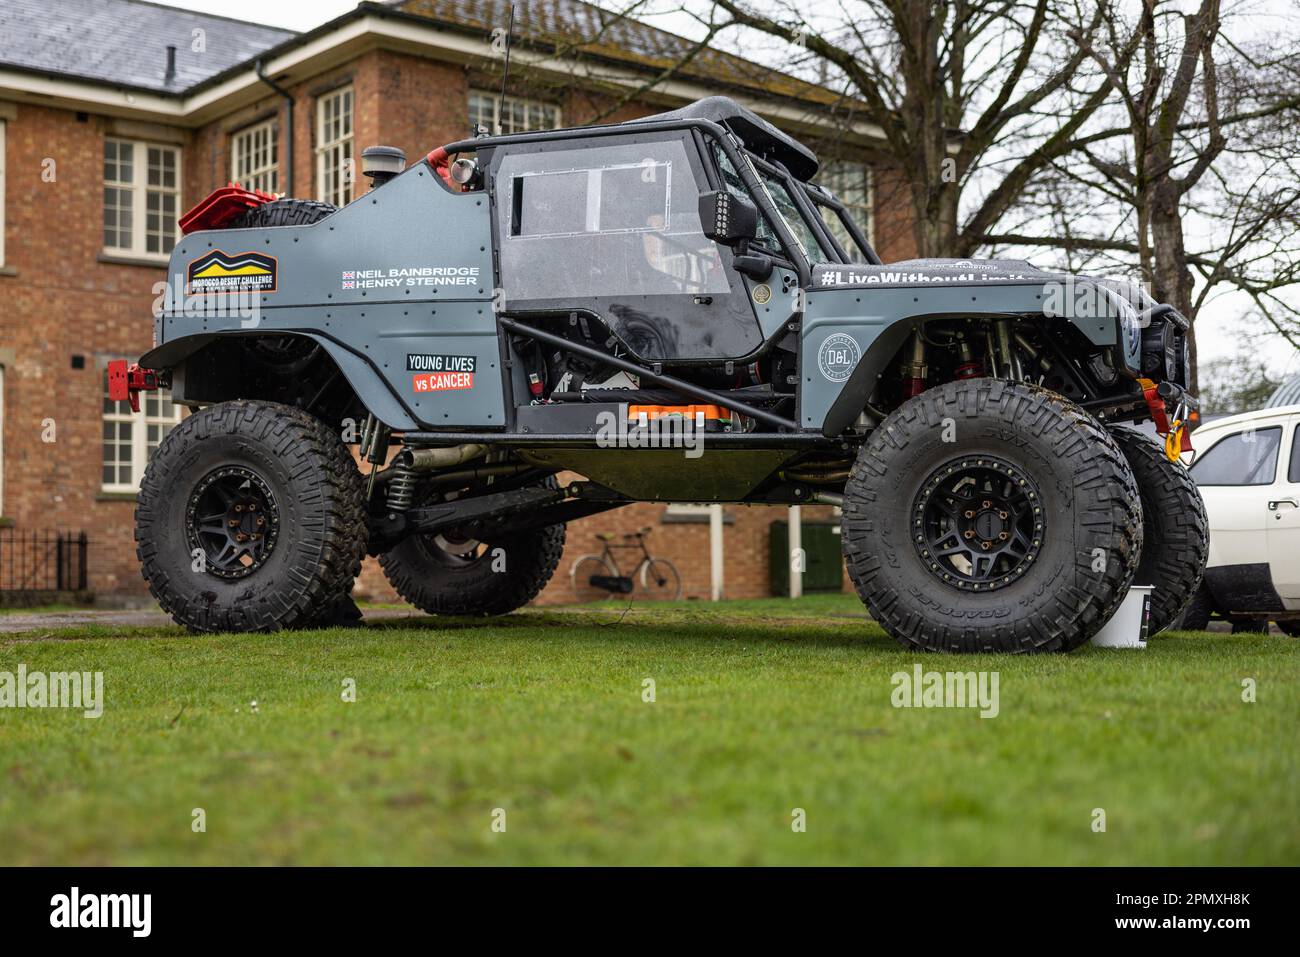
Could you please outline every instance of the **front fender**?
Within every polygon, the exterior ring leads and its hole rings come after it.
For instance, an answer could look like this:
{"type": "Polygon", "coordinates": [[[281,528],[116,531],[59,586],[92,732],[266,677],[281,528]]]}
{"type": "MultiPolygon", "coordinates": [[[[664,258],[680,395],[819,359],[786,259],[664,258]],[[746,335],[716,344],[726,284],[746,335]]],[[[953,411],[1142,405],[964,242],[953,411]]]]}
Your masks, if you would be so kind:
{"type": "MultiPolygon", "coordinates": [[[[1041,316],[1043,321],[1067,323],[1076,327],[1089,341],[1098,346],[1115,346],[1120,339],[1121,315],[1137,313],[1119,297],[1085,280],[1072,281],[1100,291],[1098,314],[1043,315],[1051,289],[1044,282],[926,285],[869,285],[813,289],[808,295],[801,335],[800,364],[800,426],[805,429],[817,429],[830,438],[847,429],[863,409],[884,370],[917,324],[936,319],[1041,316]]],[[[1141,338],[1124,344],[1125,359],[1137,370],[1141,338]]]]}

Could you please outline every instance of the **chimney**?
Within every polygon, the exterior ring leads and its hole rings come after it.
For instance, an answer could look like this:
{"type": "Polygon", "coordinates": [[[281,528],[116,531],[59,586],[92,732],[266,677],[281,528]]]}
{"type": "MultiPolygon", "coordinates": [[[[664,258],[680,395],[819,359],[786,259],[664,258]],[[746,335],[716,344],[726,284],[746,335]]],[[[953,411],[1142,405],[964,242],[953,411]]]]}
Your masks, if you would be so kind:
{"type": "Polygon", "coordinates": [[[176,45],[169,45],[166,47],[167,55],[166,71],[164,80],[165,84],[170,85],[175,78],[176,74],[176,45]]]}

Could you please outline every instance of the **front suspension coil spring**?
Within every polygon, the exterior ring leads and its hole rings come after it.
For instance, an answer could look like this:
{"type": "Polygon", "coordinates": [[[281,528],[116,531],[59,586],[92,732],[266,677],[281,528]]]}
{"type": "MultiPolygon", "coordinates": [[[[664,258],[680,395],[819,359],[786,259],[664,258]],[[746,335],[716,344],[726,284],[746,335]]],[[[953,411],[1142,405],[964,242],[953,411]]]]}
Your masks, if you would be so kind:
{"type": "Polygon", "coordinates": [[[417,474],[409,464],[400,461],[393,466],[393,474],[387,485],[386,504],[389,511],[396,512],[403,512],[409,509],[413,504],[417,485],[417,474]]]}

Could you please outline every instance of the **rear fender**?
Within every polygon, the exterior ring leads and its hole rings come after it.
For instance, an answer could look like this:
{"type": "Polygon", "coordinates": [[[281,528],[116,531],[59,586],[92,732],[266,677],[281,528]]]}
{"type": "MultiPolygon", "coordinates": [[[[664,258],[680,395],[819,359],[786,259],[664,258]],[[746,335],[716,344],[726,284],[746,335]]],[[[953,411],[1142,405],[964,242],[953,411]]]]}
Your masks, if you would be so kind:
{"type": "MultiPolygon", "coordinates": [[[[337,342],[317,333],[277,332],[276,337],[290,336],[312,341],[320,345],[334,362],[362,405],[379,420],[394,430],[416,430],[421,426],[389,384],[365,357],[356,354],[337,342]]],[[[225,332],[218,334],[195,334],[176,338],[146,353],[140,360],[141,368],[172,371],[172,393],[176,401],[211,403],[238,398],[266,398],[248,393],[245,387],[237,393],[229,391],[243,379],[217,380],[211,394],[199,394],[210,391],[186,376],[186,364],[215,343],[267,335],[263,332],[243,334],[225,332]]]]}

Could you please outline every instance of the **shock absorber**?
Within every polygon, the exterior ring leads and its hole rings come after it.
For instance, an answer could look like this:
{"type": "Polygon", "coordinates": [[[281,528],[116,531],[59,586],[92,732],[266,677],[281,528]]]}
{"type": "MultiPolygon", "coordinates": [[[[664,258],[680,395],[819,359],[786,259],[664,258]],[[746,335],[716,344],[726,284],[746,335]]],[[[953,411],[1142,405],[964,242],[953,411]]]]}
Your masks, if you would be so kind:
{"type": "Polygon", "coordinates": [[[412,506],[417,484],[417,475],[408,458],[401,455],[392,467],[392,473],[387,483],[386,504],[390,512],[404,512],[412,506]]]}
{"type": "Polygon", "coordinates": [[[925,344],[918,328],[912,335],[910,359],[902,365],[902,391],[904,399],[911,398],[925,391],[928,374],[928,368],[926,363],[925,344]]]}
{"type": "Polygon", "coordinates": [[[1019,357],[1014,349],[1012,333],[1012,320],[1008,318],[995,321],[995,333],[998,347],[1001,353],[1001,361],[1007,373],[1008,378],[1018,381],[1024,379],[1019,357]]]}
{"type": "Polygon", "coordinates": [[[954,337],[958,351],[958,363],[954,370],[954,379],[962,380],[983,376],[983,364],[974,357],[972,348],[967,338],[963,332],[957,331],[954,337]]]}

